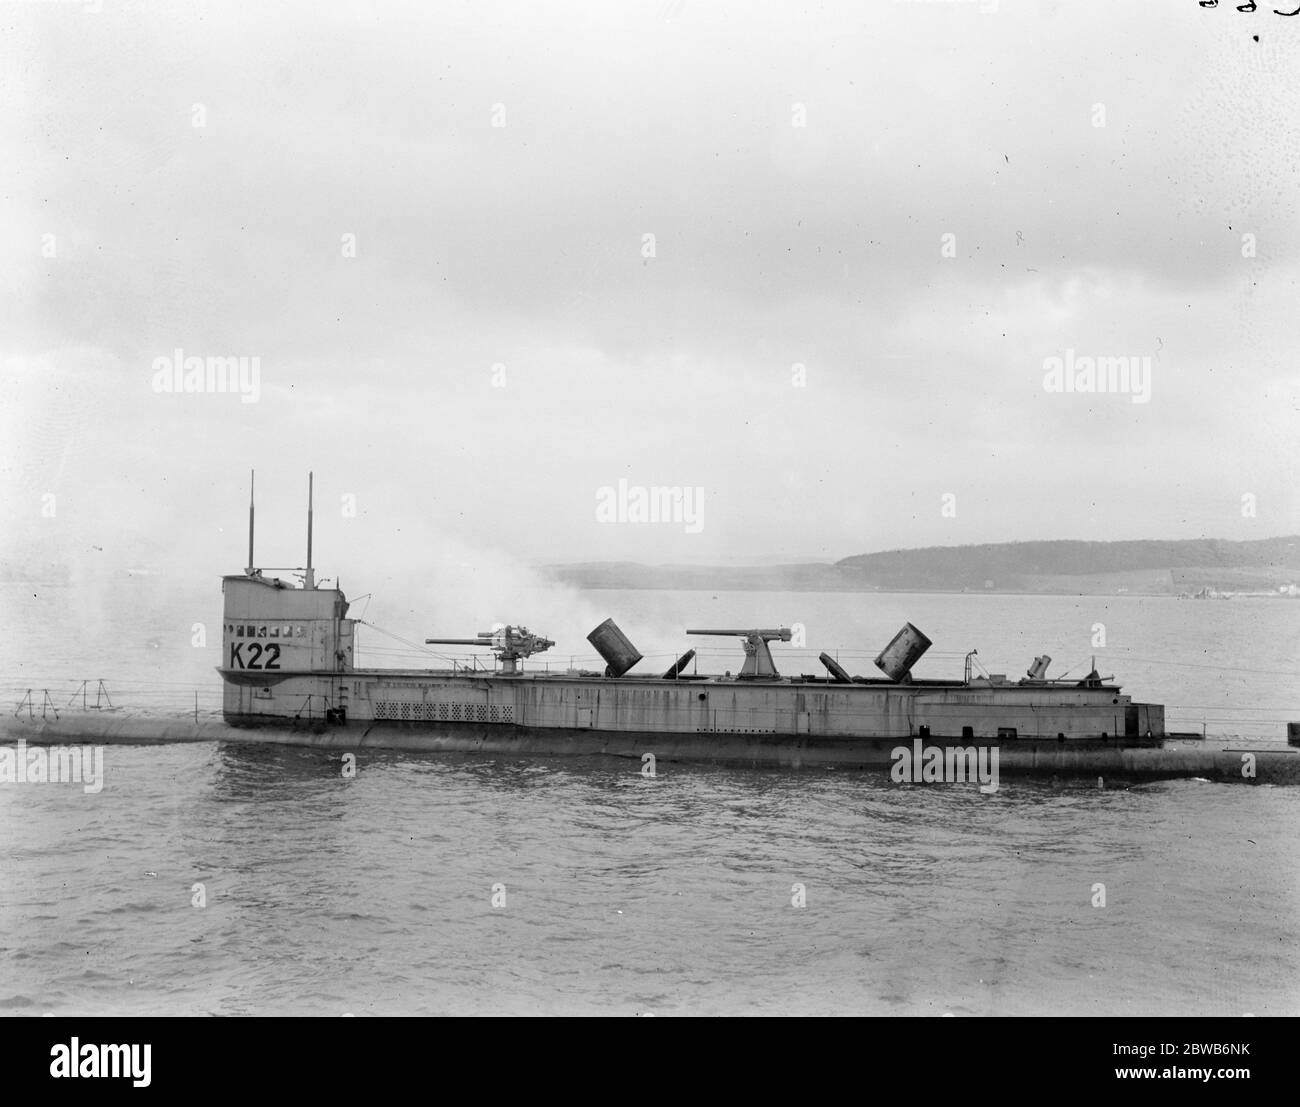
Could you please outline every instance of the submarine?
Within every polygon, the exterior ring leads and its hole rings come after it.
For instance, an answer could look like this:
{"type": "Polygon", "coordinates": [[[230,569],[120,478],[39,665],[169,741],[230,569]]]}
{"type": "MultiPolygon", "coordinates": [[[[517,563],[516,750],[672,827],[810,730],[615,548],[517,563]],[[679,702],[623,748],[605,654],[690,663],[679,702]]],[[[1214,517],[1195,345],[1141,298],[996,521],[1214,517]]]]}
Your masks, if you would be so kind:
{"type": "Polygon", "coordinates": [[[686,635],[732,638],[744,659],[735,673],[687,673],[696,651],[688,648],[665,672],[634,672],[645,659],[612,618],[593,629],[587,638],[605,663],[603,669],[530,670],[528,662],[555,643],[521,625],[500,625],[467,637],[427,637],[426,645],[460,645],[487,651],[487,663],[423,669],[358,667],[353,661],[357,621],[341,588],[317,583],[312,562],[312,477],[309,473],[306,566],[287,570],[258,567],[254,559],[254,504],[250,491],[248,565],[222,578],[222,722],[124,717],[6,718],[3,731],[32,745],[81,740],[126,743],[209,741],[282,743],[345,751],[369,748],[524,756],[615,756],[650,764],[697,761],[784,768],[823,766],[886,773],[895,781],[947,782],[946,768],[992,764],[1001,774],[1134,780],[1186,777],[1253,783],[1300,783],[1300,751],[1283,744],[1235,747],[1194,734],[1167,732],[1164,705],[1135,700],[1094,668],[1084,679],[1049,678],[1050,655],[1037,656],[1022,678],[974,672],[975,650],[968,653],[961,679],[919,679],[911,672],[932,642],[908,622],[875,658],[876,676],[852,675],[827,653],[819,655],[824,672],[783,675],[771,647],[792,640],[789,627],[689,628],[686,635]]]}

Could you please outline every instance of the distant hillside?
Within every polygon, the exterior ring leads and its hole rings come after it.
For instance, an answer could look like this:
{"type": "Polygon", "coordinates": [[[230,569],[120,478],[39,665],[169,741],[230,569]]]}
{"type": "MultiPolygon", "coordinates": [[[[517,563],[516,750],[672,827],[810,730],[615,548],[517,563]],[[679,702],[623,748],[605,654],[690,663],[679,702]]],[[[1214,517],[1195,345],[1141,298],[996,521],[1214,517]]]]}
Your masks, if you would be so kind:
{"type": "Polygon", "coordinates": [[[1108,593],[1177,594],[1203,590],[1276,593],[1280,587],[1300,584],[1300,535],[1241,542],[1209,539],[1171,541],[1151,540],[1111,542],[1044,541],[898,550],[852,556],[835,563],[755,567],[697,566],[648,566],[635,563],[595,563],[547,567],[556,579],[584,588],[816,591],[977,591],[1104,594],[1108,593]]]}
{"type": "Polygon", "coordinates": [[[1300,574],[1300,536],[1267,538],[1249,542],[1229,542],[1212,538],[1196,538],[1173,542],[1146,540],[1131,542],[1004,542],[981,546],[934,546],[918,550],[898,550],[847,557],[835,564],[866,587],[892,589],[994,589],[1001,592],[1050,592],[1057,577],[1106,578],[1097,582],[1111,584],[1115,575],[1131,577],[1144,591],[1163,582],[1158,578],[1168,573],[1168,586],[1157,590],[1178,592],[1191,584],[1224,588],[1252,588],[1294,583],[1300,574]]]}
{"type": "Polygon", "coordinates": [[[830,564],[819,563],[754,567],[698,566],[651,566],[628,562],[600,562],[545,567],[547,572],[558,580],[580,588],[599,589],[753,590],[758,591],[836,591],[857,589],[852,576],[830,564]]]}

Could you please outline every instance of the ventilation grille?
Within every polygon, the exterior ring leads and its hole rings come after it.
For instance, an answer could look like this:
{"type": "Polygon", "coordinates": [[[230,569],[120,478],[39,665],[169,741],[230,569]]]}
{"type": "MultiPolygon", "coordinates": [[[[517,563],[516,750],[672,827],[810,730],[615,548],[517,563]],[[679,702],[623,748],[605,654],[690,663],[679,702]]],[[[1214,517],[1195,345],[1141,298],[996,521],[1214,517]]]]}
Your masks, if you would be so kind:
{"type": "Polygon", "coordinates": [[[375,718],[379,720],[450,722],[513,723],[513,705],[501,705],[420,702],[380,701],[374,704],[375,718]]]}

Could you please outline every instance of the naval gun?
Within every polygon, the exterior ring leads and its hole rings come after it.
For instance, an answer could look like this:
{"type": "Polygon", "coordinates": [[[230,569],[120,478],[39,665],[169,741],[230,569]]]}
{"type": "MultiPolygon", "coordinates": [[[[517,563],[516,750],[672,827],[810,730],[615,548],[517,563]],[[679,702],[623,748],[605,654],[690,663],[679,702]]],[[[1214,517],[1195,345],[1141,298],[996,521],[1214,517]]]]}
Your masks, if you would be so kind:
{"type": "Polygon", "coordinates": [[[738,676],[742,679],[767,679],[779,677],[767,644],[771,641],[791,642],[792,638],[792,629],[783,627],[774,629],[689,629],[685,633],[692,635],[723,636],[737,636],[741,638],[746,660],[738,676]]]}
{"type": "Polygon", "coordinates": [[[532,634],[526,627],[506,625],[487,632],[479,632],[475,638],[425,638],[425,644],[486,646],[492,649],[502,663],[502,675],[514,675],[519,672],[518,661],[551,648],[556,643],[539,635],[532,634]]]}

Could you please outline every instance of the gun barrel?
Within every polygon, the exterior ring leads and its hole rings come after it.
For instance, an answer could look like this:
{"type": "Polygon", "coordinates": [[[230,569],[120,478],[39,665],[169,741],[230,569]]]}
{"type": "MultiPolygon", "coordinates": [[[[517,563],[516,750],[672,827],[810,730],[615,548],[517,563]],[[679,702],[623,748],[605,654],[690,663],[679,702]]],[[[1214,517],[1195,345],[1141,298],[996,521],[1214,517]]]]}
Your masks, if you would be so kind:
{"type": "Polygon", "coordinates": [[[425,639],[425,644],[444,644],[465,645],[486,646],[491,645],[491,642],[482,638],[429,638],[425,639]]]}
{"type": "Polygon", "coordinates": [[[725,636],[745,636],[755,635],[763,638],[789,640],[792,632],[787,628],[765,629],[743,628],[745,629],[688,629],[686,633],[692,635],[725,636]]]}

